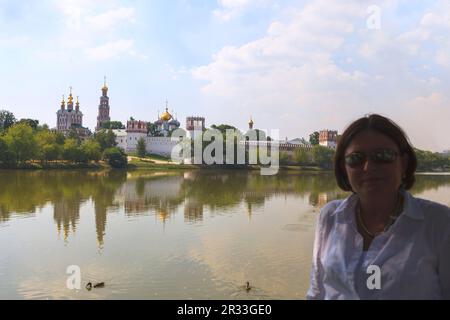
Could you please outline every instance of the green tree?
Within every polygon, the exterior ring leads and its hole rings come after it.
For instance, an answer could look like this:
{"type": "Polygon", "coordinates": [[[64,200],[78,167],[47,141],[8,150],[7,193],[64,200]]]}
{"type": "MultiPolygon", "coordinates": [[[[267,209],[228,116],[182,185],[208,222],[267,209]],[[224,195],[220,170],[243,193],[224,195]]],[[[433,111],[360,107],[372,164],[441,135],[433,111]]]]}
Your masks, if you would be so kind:
{"type": "Polygon", "coordinates": [[[116,140],[116,136],[112,130],[113,129],[108,129],[110,130],[101,130],[95,134],[94,139],[99,143],[102,152],[107,149],[113,147],[117,146],[116,140]]]}
{"type": "Polygon", "coordinates": [[[260,141],[266,141],[271,138],[269,137],[267,137],[266,133],[263,131],[259,129],[253,129],[256,131],[257,139],[260,141]]]}
{"type": "Polygon", "coordinates": [[[69,138],[65,140],[63,147],[63,151],[62,153],[63,159],[72,162],[77,162],[79,159],[79,154],[80,150],[78,146],[78,142],[75,139],[69,138]]]}
{"type": "Polygon", "coordinates": [[[306,148],[299,148],[295,150],[294,157],[294,161],[301,165],[307,165],[311,163],[312,157],[310,150],[306,148]]]}
{"type": "Polygon", "coordinates": [[[34,130],[36,130],[38,128],[39,124],[39,120],[29,119],[21,119],[21,120],[17,122],[20,123],[24,123],[28,125],[34,130]]]}
{"type": "Polygon", "coordinates": [[[417,159],[417,171],[439,171],[446,170],[450,165],[449,158],[438,153],[434,153],[430,151],[426,151],[418,149],[414,149],[417,159]]]}
{"type": "Polygon", "coordinates": [[[87,155],[87,150],[80,145],[81,146],[77,146],[77,150],[75,158],[75,162],[78,163],[84,163],[84,164],[89,162],[88,153],[87,155]]]}
{"type": "MultiPolygon", "coordinates": [[[[237,164],[238,160],[238,145],[239,141],[243,141],[244,139],[242,132],[235,127],[231,125],[225,124],[222,124],[218,125],[212,125],[211,128],[214,129],[218,130],[222,133],[223,143],[223,158],[225,162],[226,156],[226,151],[227,141],[232,139],[233,141],[234,157],[234,163],[237,164]],[[231,130],[236,134],[231,135],[227,135],[227,130],[231,130]]],[[[204,141],[203,144],[203,149],[205,149],[210,143],[211,142],[204,141]]],[[[248,154],[248,150],[245,150],[245,159],[249,158],[248,154]]]]}
{"type": "Polygon", "coordinates": [[[74,139],[77,143],[77,145],[80,145],[82,140],[80,136],[79,135],[78,130],[77,132],[76,127],[72,126],[70,129],[70,130],[67,137],[70,139],[74,139]]]}
{"type": "Polygon", "coordinates": [[[92,139],[87,139],[89,140],[84,141],[81,146],[81,151],[85,154],[88,161],[93,161],[97,162],[100,160],[101,156],[101,148],[100,144],[96,141],[92,139]]]}
{"type": "Polygon", "coordinates": [[[115,130],[120,129],[125,129],[125,127],[122,122],[118,121],[106,121],[101,123],[101,129],[107,129],[105,130],[111,129],[115,130]]]}
{"type": "Polygon", "coordinates": [[[15,162],[16,164],[14,154],[10,151],[8,146],[4,138],[0,136],[0,166],[7,167],[8,167],[14,166],[15,162]]]}
{"type": "Polygon", "coordinates": [[[156,136],[157,134],[157,125],[155,123],[151,122],[147,122],[147,134],[148,134],[152,136],[156,136]]]}
{"type": "Polygon", "coordinates": [[[315,145],[312,149],[312,154],[313,162],[320,167],[329,169],[332,168],[333,162],[333,157],[335,152],[333,149],[326,147],[318,145],[315,145]]]}
{"type": "Polygon", "coordinates": [[[113,147],[105,150],[103,154],[103,159],[108,162],[111,167],[116,168],[125,168],[127,165],[127,156],[123,149],[117,147],[113,147]]]}
{"type": "Polygon", "coordinates": [[[137,155],[142,158],[146,156],[146,143],[144,138],[142,136],[137,142],[137,155]]]}
{"type": "Polygon", "coordinates": [[[16,119],[13,113],[9,111],[5,110],[1,110],[0,113],[0,133],[5,131],[9,129],[16,121],[16,119]]]}
{"type": "Polygon", "coordinates": [[[16,163],[23,163],[34,158],[37,152],[37,147],[35,139],[32,128],[28,125],[24,123],[19,123],[21,124],[16,124],[9,128],[5,136],[5,140],[7,144],[9,149],[14,156],[16,163]]]}
{"type": "Polygon", "coordinates": [[[61,151],[61,147],[57,142],[57,134],[48,130],[41,130],[36,133],[36,140],[38,149],[37,156],[42,162],[46,162],[50,161],[57,160],[60,155],[61,151]]]}
{"type": "Polygon", "coordinates": [[[63,133],[58,131],[55,134],[56,143],[61,146],[64,145],[65,139],[65,137],[63,133]]]}
{"type": "Polygon", "coordinates": [[[213,124],[211,127],[212,129],[216,129],[220,131],[225,135],[227,129],[228,130],[233,130],[240,131],[235,127],[230,125],[224,124],[218,125],[213,124]]]}
{"type": "Polygon", "coordinates": [[[319,136],[320,136],[319,132],[315,131],[314,133],[310,134],[310,136],[309,141],[311,145],[319,145],[319,136]]]}
{"type": "Polygon", "coordinates": [[[1,136],[0,139],[0,165],[3,165],[5,161],[5,155],[8,150],[8,146],[7,144],[1,136]]]}
{"type": "Polygon", "coordinates": [[[285,151],[280,151],[279,154],[279,163],[282,164],[288,164],[290,159],[289,158],[289,154],[285,151]]]}

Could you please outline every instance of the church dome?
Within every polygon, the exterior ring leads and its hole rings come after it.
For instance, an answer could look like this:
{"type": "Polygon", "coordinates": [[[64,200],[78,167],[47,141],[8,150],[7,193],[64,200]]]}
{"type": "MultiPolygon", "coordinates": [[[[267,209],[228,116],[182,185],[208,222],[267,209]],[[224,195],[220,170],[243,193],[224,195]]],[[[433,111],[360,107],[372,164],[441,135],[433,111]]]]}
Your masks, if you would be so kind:
{"type": "Polygon", "coordinates": [[[166,110],[161,116],[160,119],[163,121],[168,121],[172,119],[172,115],[169,113],[167,107],[166,110]]]}
{"type": "Polygon", "coordinates": [[[104,84],[102,88],[103,91],[106,91],[104,90],[108,91],[108,87],[106,83],[106,75],[104,78],[104,84]]]}

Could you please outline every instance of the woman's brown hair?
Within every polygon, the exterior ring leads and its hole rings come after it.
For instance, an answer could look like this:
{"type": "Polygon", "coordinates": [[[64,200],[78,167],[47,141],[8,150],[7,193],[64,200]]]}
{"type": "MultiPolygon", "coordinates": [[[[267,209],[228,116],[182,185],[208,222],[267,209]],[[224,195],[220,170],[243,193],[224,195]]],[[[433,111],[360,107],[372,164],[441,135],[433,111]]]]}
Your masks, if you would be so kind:
{"type": "Polygon", "coordinates": [[[349,182],[345,168],[344,159],[346,149],[356,135],[365,130],[373,130],[385,135],[392,139],[398,147],[401,155],[408,154],[408,164],[405,174],[402,178],[402,187],[408,191],[414,185],[415,179],[415,173],[417,165],[417,159],[413,148],[405,132],[395,123],[391,120],[378,114],[371,114],[352,122],[339,138],[334,159],[334,170],[337,183],[339,187],[345,191],[353,191],[349,182]]]}

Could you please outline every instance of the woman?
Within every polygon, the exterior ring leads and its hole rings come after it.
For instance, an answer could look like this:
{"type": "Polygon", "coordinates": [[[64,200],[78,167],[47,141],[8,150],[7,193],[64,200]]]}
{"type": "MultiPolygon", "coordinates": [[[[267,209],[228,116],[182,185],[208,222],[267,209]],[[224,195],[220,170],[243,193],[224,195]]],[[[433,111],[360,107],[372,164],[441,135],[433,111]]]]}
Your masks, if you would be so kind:
{"type": "Polygon", "coordinates": [[[336,151],[334,163],[336,180],[341,189],[353,194],[344,200],[336,200],[329,203],[322,209],[318,221],[314,246],[310,288],[307,295],[307,299],[450,299],[450,208],[431,201],[415,198],[408,191],[414,184],[417,161],[414,151],[402,129],[390,120],[380,115],[373,114],[353,122],[340,137],[336,151]]]}

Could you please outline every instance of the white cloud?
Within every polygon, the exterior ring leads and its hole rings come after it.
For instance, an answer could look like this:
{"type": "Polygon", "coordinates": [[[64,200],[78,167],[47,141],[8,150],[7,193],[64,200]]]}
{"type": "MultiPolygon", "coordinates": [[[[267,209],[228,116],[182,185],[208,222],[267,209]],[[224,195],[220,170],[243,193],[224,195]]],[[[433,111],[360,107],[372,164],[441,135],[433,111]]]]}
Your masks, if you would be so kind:
{"type": "Polygon", "coordinates": [[[118,7],[120,8],[113,9],[98,15],[90,16],[86,17],[86,21],[90,27],[95,28],[93,29],[99,30],[110,29],[115,27],[119,24],[123,22],[131,22],[131,23],[135,22],[134,15],[135,17],[135,9],[131,7],[118,7]]]}
{"type": "Polygon", "coordinates": [[[298,113],[298,106],[304,103],[317,92],[332,91],[339,87],[345,87],[349,88],[364,85],[365,74],[359,71],[347,72],[341,70],[336,66],[331,58],[333,51],[340,47],[345,39],[345,35],[351,33],[354,27],[347,19],[358,15],[357,5],[331,4],[327,1],[317,1],[294,14],[292,20],[287,23],[275,21],[268,29],[267,36],[239,47],[226,46],[214,56],[212,63],[192,70],[194,78],[208,81],[203,91],[210,96],[218,96],[232,100],[248,106],[250,113],[255,114],[265,111],[268,115],[276,109],[280,117],[288,117],[298,113]]]}
{"type": "Polygon", "coordinates": [[[86,0],[68,0],[62,1],[58,0],[54,0],[53,3],[56,9],[60,11],[64,18],[67,27],[74,30],[78,30],[82,27],[83,18],[90,13],[95,10],[96,6],[106,1],[99,1],[101,2],[86,0]]]}
{"type": "Polygon", "coordinates": [[[418,26],[412,30],[403,33],[398,36],[397,39],[400,43],[408,49],[408,53],[414,57],[426,56],[428,59],[433,58],[435,63],[445,67],[450,67],[450,58],[448,58],[448,49],[450,49],[450,40],[448,32],[450,29],[450,3],[447,1],[438,1],[436,5],[423,15],[418,26]]]}
{"type": "Polygon", "coordinates": [[[450,50],[450,46],[449,46],[443,50],[439,50],[436,52],[436,56],[435,58],[437,63],[442,66],[449,68],[450,68],[450,54],[449,56],[450,50]]]}
{"type": "Polygon", "coordinates": [[[429,149],[439,151],[446,149],[450,146],[450,141],[445,139],[448,135],[448,120],[450,117],[450,98],[442,93],[440,92],[432,92],[427,96],[418,96],[413,98],[406,102],[402,110],[402,112],[409,115],[405,120],[400,120],[407,126],[419,129],[417,130],[411,130],[410,137],[415,144],[420,147],[426,146],[429,149]],[[425,130],[431,123],[433,130],[425,130]]]}
{"type": "Polygon", "coordinates": [[[267,6],[271,1],[267,0],[218,0],[219,8],[213,11],[214,16],[222,21],[226,22],[236,18],[243,14],[247,10],[251,8],[263,6],[267,6]]]}
{"type": "Polygon", "coordinates": [[[116,41],[107,43],[100,46],[84,49],[87,56],[93,59],[100,60],[108,59],[123,55],[140,56],[134,50],[134,40],[129,40],[121,39],[116,41]]]}
{"type": "Polygon", "coordinates": [[[249,115],[253,115],[260,129],[279,128],[282,136],[306,136],[312,131],[326,128],[342,130],[348,123],[358,117],[371,112],[378,112],[401,120],[419,143],[419,147],[446,148],[450,147],[450,140],[441,139],[438,143],[432,143],[434,134],[425,132],[422,127],[418,127],[414,117],[431,121],[432,117],[420,117],[428,103],[437,105],[434,115],[449,118],[448,91],[442,86],[449,81],[443,78],[436,65],[449,66],[450,58],[444,53],[449,52],[448,17],[450,6],[440,5],[426,11],[417,25],[405,30],[387,21],[388,10],[394,11],[399,2],[385,0],[386,5],[380,4],[385,14],[381,31],[368,30],[366,24],[368,3],[354,0],[337,3],[319,0],[310,3],[291,12],[289,21],[272,21],[265,36],[240,46],[226,46],[215,54],[210,63],[191,69],[193,77],[204,82],[203,93],[206,105],[214,106],[214,121],[235,121],[236,115],[242,115],[239,125],[244,126],[249,115]],[[415,107],[413,112],[407,111],[412,102],[415,107]]]}
{"type": "Polygon", "coordinates": [[[33,40],[29,37],[25,36],[7,36],[5,37],[0,37],[0,47],[12,47],[23,46],[28,44],[33,40]]]}
{"type": "Polygon", "coordinates": [[[137,51],[134,39],[124,39],[121,32],[127,28],[135,22],[135,8],[119,6],[117,0],[100,0],[96,1],[84,0],[68,0],[62,1],[56,0],[54,3],[56,9],[60,12],[66,28],[62,30],[58,43],[58,48],[52,52],[43,52],[40,56],[63,56],[66,51],[83,53],[87,58],[99,60],[104,59],[108,59],[123,55],[138,58],[146,58],[145,55],[137,51]],[[99,44],[99,41],[105,42],[99,44]]]}

